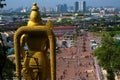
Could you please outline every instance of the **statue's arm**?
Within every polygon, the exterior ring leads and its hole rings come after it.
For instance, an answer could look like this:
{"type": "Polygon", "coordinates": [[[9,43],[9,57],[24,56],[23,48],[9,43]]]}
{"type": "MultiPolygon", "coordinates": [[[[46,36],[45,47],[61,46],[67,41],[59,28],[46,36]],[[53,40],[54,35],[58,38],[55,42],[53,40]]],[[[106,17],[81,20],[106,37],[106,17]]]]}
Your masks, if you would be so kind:
{"type": "Polygon", "coordinates": [[[24,58],[25,56],[25,52],[24,48],[26,41],[26,36],[27,35],[23,34],[20,39],[20,49],[21,53],[20,51],[22,57],[24,58]]]}

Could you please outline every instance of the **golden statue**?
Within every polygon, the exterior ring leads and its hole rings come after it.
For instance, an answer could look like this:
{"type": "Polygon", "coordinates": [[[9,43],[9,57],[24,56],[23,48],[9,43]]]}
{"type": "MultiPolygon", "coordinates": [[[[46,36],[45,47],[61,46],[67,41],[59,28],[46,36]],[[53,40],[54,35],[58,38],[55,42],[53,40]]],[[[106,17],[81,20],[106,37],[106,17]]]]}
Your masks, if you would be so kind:
{"type": "Polygon", "coordinates": [[[56,80],[56,64],[55,45],[55,38],[54,34],[52,30],[53,26],[52,22],[49,19],[48,22],[47,21],[46,25],[42,25],[42,21],[39,13],[38,8],[36,3],[35,2],[32,8],[32,11],[30,15],[30,20],[28,22],[27,26],[23,26],[18,29],[15,33],[14,38],[14,45],[15,53],[16,67],[16,71],[17,79],[20,80],[21,80],[22,76],[25,80],[56,80]],[[29,51],[25,51],[24,49],[24,46],[27,46],[28,50],[29,51]],[[50,53],[48,53],[48,48],[50,49],[50,53]]]}

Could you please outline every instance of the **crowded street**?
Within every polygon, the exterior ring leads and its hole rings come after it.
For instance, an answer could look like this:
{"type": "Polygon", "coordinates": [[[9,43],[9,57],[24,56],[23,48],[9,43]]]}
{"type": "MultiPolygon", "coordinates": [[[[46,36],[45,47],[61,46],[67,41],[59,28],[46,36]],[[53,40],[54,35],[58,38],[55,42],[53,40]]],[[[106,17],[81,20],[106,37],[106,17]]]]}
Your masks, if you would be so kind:
{"type": "Polygon", "coordinates": [[[91,33],[86,32],[83,36],[79,36],[77,41],[74,47],[66,48],[60,48],[60,52],[61,53],[57,54],[57,80],[100,80],[98,74],[98,70],[96,68],[96,64],[94,60],[94,56],[92,54],[92,50],[90,48],[90,39],[92,39],[93,38],[91,34],[91,33]]]}

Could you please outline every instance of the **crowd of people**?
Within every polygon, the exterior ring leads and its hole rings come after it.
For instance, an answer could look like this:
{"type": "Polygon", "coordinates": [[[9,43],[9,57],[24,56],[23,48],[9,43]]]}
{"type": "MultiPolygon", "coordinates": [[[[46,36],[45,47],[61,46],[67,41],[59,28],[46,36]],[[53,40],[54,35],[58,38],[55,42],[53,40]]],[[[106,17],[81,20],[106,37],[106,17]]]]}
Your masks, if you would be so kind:
{"type": "Polygon", "coordinates": [[[57,80],[96,80],[98,79],[96,71],[96,68],[94,62],[94,57],[91,53],[90,46],[90,40],[91,36],[90,33],[86,33],[84,37],[84,34],[83,36],[79,36],[77,42],[76,41],[76,46],[69,48],[60,48],[61,53],[59,54],[57,54],[57,80]],[[83,51],[82,46],[83,46],[83,42],[85,41],[85,51],[83,51]]]}

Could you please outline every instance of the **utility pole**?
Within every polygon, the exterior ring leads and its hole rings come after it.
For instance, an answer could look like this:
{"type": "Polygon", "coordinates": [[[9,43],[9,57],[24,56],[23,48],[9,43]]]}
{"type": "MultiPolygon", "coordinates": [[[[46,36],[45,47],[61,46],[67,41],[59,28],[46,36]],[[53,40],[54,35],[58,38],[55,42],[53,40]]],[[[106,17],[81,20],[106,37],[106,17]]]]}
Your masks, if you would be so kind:
{"type": "Polygon", "coordinates": [[[80,64],[80,31],[79,33],[78,36],[79,34],[78,39],[78,67],[80,64]]]}
{"type": "Polygon", "coordinates": [[[0,8],[4,8],[5,5],[6,7],[6,3],[3,3],[1,2],[6,0],[0,0],[0,8]]]}

